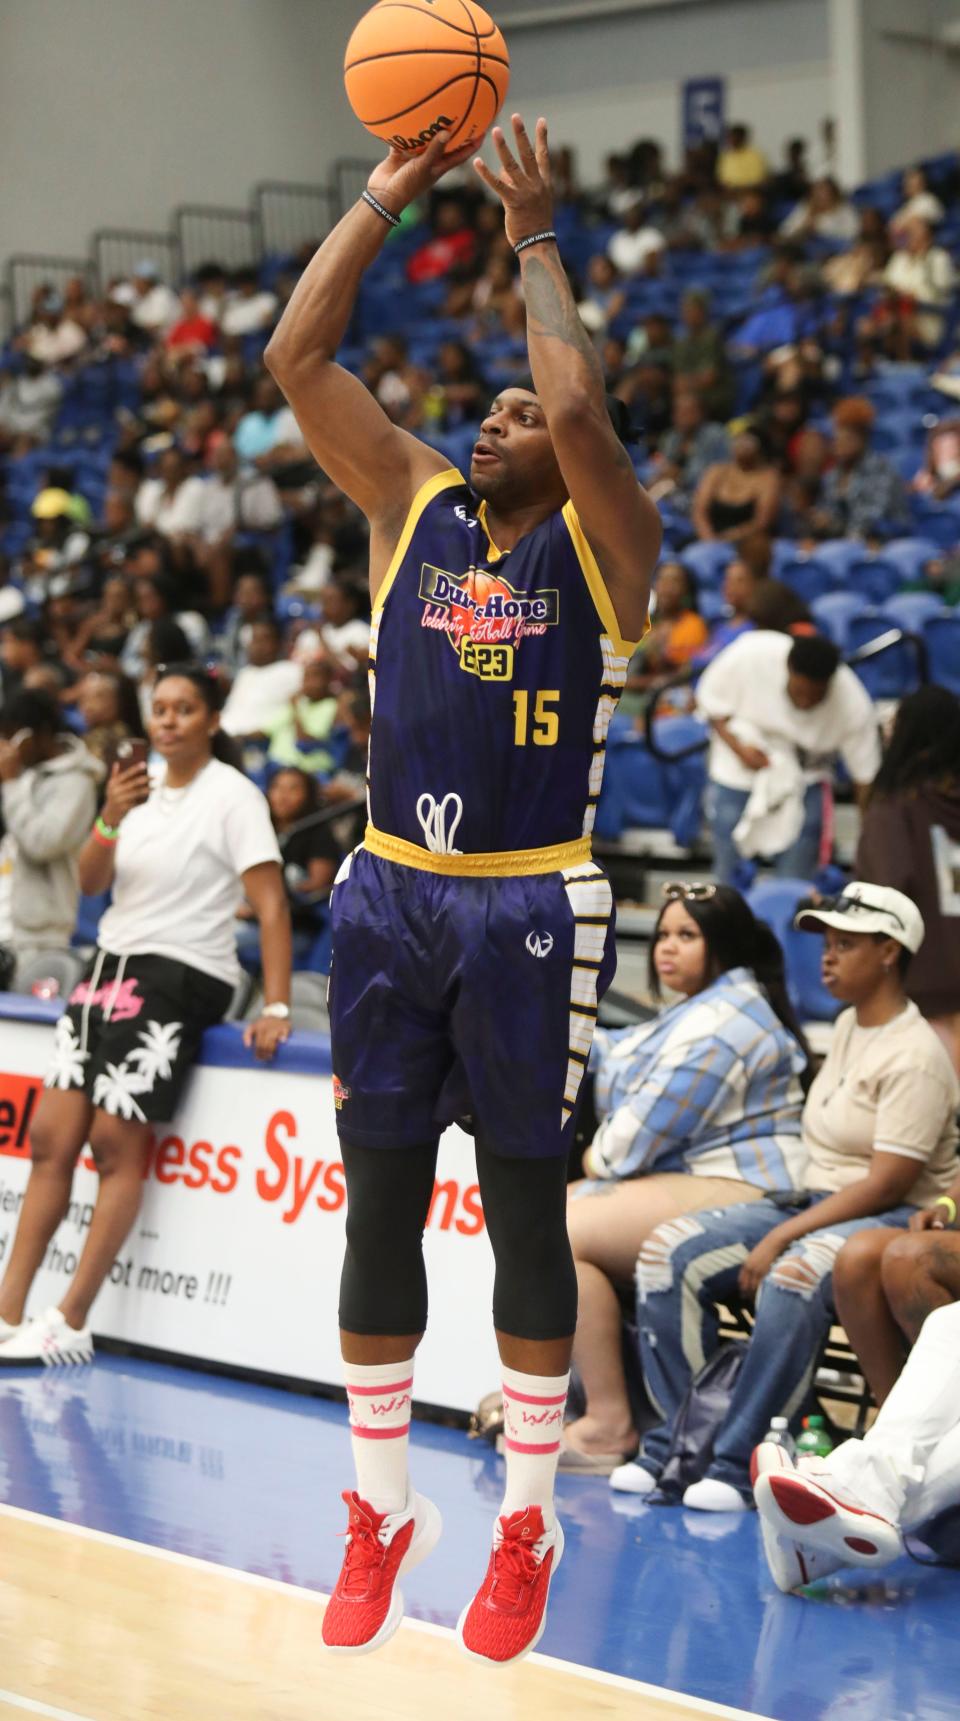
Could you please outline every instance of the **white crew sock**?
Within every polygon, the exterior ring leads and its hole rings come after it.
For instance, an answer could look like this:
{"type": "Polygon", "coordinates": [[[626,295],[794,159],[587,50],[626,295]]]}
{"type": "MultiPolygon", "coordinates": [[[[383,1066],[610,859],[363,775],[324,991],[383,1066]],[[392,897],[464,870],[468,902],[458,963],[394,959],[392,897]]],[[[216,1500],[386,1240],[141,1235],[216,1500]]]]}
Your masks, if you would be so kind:
{"type": "Polygon", "coordinates": [[[507,1516],[532,1504],[540,1505],[546,1529],[555,1523],[553,1496],[570,1375],[547,1377],[523,1373],[503,1367],[504,1443],[506,1462],[506,1486],[500,1516],[507,1516]]]}
{"type": "Polygon", "coordinates": [[[414,1361],[411,1357],[408,1361],[378,1365],[359,1365],[345,1362],[344,1367],[358,1495],[380,1513],[391,1513],[403,1509],[408,1494],[408,1454],[414,1361]]]}

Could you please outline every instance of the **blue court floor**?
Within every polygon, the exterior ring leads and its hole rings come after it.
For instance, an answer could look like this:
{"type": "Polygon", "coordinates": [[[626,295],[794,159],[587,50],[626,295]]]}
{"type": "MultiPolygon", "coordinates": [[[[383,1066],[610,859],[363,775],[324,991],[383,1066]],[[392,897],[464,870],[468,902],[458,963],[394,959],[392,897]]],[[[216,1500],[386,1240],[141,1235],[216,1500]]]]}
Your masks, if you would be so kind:
{"type": "MultiPolygon", "coordinates": [[[[553,1589],[543,1652],[781,1721],[952,1721],[960,1714],[960,1574],[899,1562],[882,1575],[851,1574],[826,1581],[804,1598],[780,1596],[762,1566],[755,1515],[721,1517],[653,1507],[611,1494],[604,1480],[559,1479],[559,1504],[567,1535],[567,1553],[553,1589]]],[[[344,1411],[336,1404],[142,1361],[100,1356],[93,1368],[0,1374],[0,1499],[23,1509],[328,1593],[340,1565],[344,1519],[338,1491],[351,1483],[344,1411]]],[[[451,1628],[485,1568],[491,1521],[501,1497],[501,1461],[490,1449],[458,1432],[417,1423],[414,1436],[413,1478],[440,1506],[446,1529],[435,1555],[404,1581],[409,1613],[451,1628]]]]}

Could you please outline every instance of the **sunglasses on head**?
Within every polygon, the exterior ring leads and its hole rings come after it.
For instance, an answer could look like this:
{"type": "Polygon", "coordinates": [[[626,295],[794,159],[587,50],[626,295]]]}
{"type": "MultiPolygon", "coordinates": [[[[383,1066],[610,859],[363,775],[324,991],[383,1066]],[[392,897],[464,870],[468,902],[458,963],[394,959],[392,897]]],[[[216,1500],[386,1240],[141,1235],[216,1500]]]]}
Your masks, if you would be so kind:
{"type": "Polygon", "coordinates": [[[815,904],[815,910],[822,909],[829,912],[843,915],[860,913],[883,914],[893,920],[904,931],[904,923],[900,916],[889,907],[874,904],[859,896],[842,895],[831,898],[823,898],[815,904]]]}
{"type": "Polygon", "coordinates": [[[678,900],[707,901],[714,898],[718,888],[716,884],[704,882],[687,883],[680,881],[672,881],[662,884],[662,896],[666,902],[678,900]]]}

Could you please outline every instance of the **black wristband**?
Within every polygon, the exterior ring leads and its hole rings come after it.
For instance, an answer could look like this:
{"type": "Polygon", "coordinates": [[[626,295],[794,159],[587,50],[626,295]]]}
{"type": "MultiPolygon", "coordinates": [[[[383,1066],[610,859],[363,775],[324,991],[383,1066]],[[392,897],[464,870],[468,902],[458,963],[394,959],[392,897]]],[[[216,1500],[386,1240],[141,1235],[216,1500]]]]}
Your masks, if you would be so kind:
{"type": "Polygon", "coordinates": [[[526,248],[544,242],[557,241],[557,233],[552,230],[544,230],[524,238],[513,246],[514,251],[517,256],[526,248]]]}
{"type": "Polygon", "coordinates": [[[362,194],[362,200],[393,228],[398,228],[402,225],[401,219],[383,206],[369,190],[365,189],[362,194]]]}

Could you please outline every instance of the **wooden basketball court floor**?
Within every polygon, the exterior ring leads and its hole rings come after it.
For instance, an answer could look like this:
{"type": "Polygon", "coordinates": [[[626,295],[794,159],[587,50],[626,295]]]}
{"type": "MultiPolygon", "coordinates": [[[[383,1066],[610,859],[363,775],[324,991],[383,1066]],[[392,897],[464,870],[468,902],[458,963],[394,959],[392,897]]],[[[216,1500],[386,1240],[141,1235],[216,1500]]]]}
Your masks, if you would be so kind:
{"type": "Polygon", "coordinates": [[[887,1573],[837,1576],[803,1599],[777,1594],[760,1559],[755,1517],[664,1511],[610,1492],[601,1479],[560,1478],[558,1496],[568,1549],[556,1579],[542,1652],[506,1670],[482,1668],[462,1657],[451,1628],[482,1573],[502,1483],[502,1460],[455,1429],[416,1423],[411,1467],[444,1513],[444,1534],[432,1557],[405,1580],[408,1618],[393,1643],[369,1658],[330,1658],[319,1644],[323,1606],[340,1564],[345,1514],[338,1493],[350,1480],[344,1413],[339,1405],[157,1364],[107,1356],[86,1369],[0,1372],[0,1718],[33,1715],[56,1721],[485,1721],[608,1721],[687,1721],[714,1716],[766,1721],[956,1721],[960,1678],[956,1572],[927,1571],[902,1560],[887,1573]]]}

